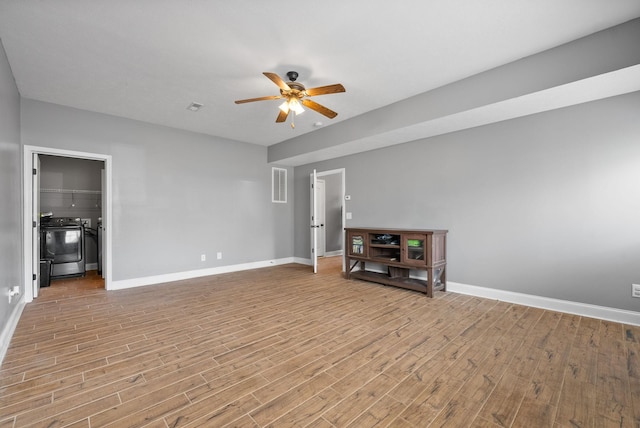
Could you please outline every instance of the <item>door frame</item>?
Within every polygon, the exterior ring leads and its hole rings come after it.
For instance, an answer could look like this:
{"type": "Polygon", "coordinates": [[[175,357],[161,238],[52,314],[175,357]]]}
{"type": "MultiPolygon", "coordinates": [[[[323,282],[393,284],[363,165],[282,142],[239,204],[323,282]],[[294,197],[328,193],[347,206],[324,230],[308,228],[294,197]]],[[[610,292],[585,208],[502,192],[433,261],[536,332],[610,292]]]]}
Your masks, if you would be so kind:
{"type": "MultiPolygon", "coordinates": [[[[31,262],[32,268],[32,274],[41,275],[40,262],[40,233],[41,229],[40,208],[40,180],[41,176],[40,172],[41,164],[39,153],[32,153],[31,158],[31,167],[37,170],[37,174],[32,174],[32,180],[30,184],[32,189],[31,208],[32,219],[35,219],[32,229],[31,244],[31,250],[32,258],[31,262]]],[[[41,278],[37,276],[33,282],[31,288],[33,297],[37,298],[39,294],[41,278]]]]}
{"type": "Polygon", "coordinates": [[[34,266],[32,237],[33,185],[32,160],[34,154],[59,156],[100,161],[104,161],[105,178],[102,191],[104,200],[102,213],[103,221],[103,234],[104,244],[103,271],[105,275],[105,289],[110,291],[112,282],[112,161],[113,156],[109,155],[51,148],[37,146],[25,145],[23,152],[23,253],[23,275],[25,298],[26,303],[31,302],[34,298],[32,265],[34,266]]]}
{"type": "Polygon", "coordinates": [[[318,257],[324,257],[326,252],[326,231],[325,227],[326,221],[326,191],[325,187],[326,183],[324,179],[316,179],[316,210],[315,214],[318,218],[317,220],[319,227],[317,229],[318,233],[317,238],[316,253],[318,257]]]}
{"type": "MultiPolygon", "coordinates": [[[[312,183],[313,181],[314,172],[316,179],[326,176],[337,174],[340,174],[341,178],[340,191],[340,195],[342,203],[341,223],[342,221],[341,230],[341,244],[343,255],[345,250],[344,245],[344,229],[346,226],[346,207],[345,203],[346,185],[346,168],[340,168],[336,169],[318,172],[314,169],[310,175],[312,183]]],[[[313,249],[315,248],[315,244],[313,241],[313,233],[311,233],[310,253],[311,259],[311,264],[313,265],[314,258],[313,249]]],[[[312,189],[310,189],[310,193],[311,207],[313,207],[313,203],[314,193],[312,189]]],[[[343,256],[342,261],[342,270],[345,271],[345,261],[343,256]]],[[[311,212],[309,218],[314,215],[311,212]]]]}

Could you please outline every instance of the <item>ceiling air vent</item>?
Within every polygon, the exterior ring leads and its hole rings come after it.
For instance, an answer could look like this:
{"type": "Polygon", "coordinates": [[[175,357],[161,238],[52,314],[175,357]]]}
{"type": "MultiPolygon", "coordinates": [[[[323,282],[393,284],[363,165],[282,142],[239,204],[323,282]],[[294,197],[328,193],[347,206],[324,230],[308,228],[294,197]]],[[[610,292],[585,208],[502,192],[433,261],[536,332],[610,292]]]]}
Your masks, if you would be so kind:
{"type": "Polygon", "coordinates": [[[187,111],[188,110],[195,112],[199,111],[203,106],[203,104],[195,102],[193,102],[187,107],[187,111]]]}

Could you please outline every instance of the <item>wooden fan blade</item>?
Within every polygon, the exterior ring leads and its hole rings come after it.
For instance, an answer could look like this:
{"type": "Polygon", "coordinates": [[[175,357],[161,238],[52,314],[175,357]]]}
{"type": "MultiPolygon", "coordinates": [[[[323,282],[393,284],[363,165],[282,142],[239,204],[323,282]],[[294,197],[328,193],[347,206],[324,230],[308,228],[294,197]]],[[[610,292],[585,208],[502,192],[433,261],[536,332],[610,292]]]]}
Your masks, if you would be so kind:
{"type": "Polygon", "coordinates": [[[284,111],[280,110],[278,117],[277,115],[276,123],[278,123],[285,122],[288,116],[288,111],[286,114],[284,111]]]}
{"type": "Polygon", "coordinates": [[[329,118],[332,119],[337,116],[338,113],[327,108],[307,98],[304,98],[300,101],[303,105],[319,113],[324,115],[329,118]]]}
{"type": "Polygon", "coordinates": [[[344,87],[340,84],[335,84],[314,88],[306,89],[307,96],[312,96],[328,94],[344,92],[346,91],[344,87]]]}
{"type": "Polygon", "coordinates": [[[270,100],[279,99],[283,97],[279,95],[275,95],[273,96],[267,96],[255,98],[240,100],[236,100],[235,103],[238,104],[266,100],[270,100]]]}
{"type": "Polygon", "coordinates": [[[277,74],[268,72],[263,72],[263,74],[271,80],[282,90],[286,91],[290,91],[291,89],[277,74]]]}

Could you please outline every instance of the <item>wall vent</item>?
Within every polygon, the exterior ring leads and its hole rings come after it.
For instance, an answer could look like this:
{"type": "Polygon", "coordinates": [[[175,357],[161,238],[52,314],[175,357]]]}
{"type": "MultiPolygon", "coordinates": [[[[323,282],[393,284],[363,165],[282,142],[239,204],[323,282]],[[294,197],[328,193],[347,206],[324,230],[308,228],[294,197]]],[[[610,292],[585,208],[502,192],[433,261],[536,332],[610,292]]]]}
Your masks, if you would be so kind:
{"type": "Polygon", "coordinates": [[[272,167],[272,203],[287,203],[287,169],[282,168],[272,167]]]}

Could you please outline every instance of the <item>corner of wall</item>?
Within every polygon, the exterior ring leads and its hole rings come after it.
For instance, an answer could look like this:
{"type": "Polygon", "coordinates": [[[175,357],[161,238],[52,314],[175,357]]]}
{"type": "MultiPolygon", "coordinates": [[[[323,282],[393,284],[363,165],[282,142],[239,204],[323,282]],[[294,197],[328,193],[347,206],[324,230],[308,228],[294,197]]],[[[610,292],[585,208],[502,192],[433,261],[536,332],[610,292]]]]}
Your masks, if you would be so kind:
{"type": "Polygon", "coordinates": [[[21,295],[20,301],[13,307],[13,310],[9,317],[7,321],[2,327],[0,331],[0,366],[1,366],[9,346],[12,337],[14,333],[23,310],[26,305],[24,299],[24,295],[21,295]]]}

